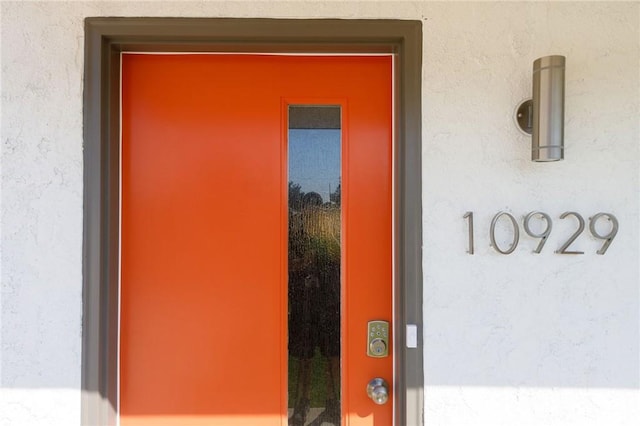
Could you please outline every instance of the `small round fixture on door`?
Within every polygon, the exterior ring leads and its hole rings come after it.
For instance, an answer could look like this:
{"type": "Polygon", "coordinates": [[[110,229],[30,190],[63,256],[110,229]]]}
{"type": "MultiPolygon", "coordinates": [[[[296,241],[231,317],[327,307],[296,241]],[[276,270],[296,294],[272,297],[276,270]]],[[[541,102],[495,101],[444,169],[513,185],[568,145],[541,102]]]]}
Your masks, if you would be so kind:
{"type": "Polygon", "coordinates": [[[389,396],[388,384],[384,379],[380,378],[374,378],[368,383],[367,388],[367,392],[368,396],[372,399],[375,404],[381,405],[385,404],[388,400],[389,396]]]}

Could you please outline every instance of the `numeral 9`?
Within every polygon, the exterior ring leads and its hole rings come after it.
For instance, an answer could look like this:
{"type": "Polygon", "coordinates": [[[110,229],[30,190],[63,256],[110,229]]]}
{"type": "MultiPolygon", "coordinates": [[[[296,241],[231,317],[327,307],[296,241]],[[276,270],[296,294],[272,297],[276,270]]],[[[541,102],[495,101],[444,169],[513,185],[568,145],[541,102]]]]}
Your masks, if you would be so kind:
{"type": "Polygon", "coordinates": [[[540,253],[546,242],[551,232],[552,228],[552,221],[549,215],[543,212],[533,211],[528,214],[525,218],[523,223],[525,231],[528,235],[534,238],[541,238],[540,242],[537,247],[534,251],[534,253],[540,253]],[[540,215],[545,220],[546,224],[546,229],[539,234],[533,233],[530,228],[530,219],[536,215],[540,215]]]}
{"type": "Polygon", "coordinates": [[[603,245],[596,253],[602,256],[606,252],[611,243],[617,234],[618,230],[618,223],[617,219],[614,215],[607,213],[599,213],[590,218],[589,229],[593,236],[599,239],[605,240],[603,245]],[[602,217],[607,217],[611,223],[611,229],[608,234],[604,235],[599,234],[596,229],[596,222],[602,217]]]}

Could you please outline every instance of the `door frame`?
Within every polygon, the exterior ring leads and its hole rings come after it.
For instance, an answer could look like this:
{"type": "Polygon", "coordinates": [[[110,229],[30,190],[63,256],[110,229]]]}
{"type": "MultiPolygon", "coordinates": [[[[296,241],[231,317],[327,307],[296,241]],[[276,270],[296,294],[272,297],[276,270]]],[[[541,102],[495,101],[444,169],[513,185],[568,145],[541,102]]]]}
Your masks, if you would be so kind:
{"type": "Polygon", "coordinates": [[[399,425],[423,425],[423,391],[424,383],[422,337],[422,228],[421,145],[422,21],[399,20],[270,19],[220,18],[117,18],[95,17],[85,19],[84,121],[83,304],[81,425],[117,425],[119,298],[120,102],[120,52],[219,52],[305,54],[392,54],[394,58],[394,260],[394,316],[393,321],[395,424],[399,425]],[[406,324],[418,325],[418,348],[406,348],[406,324]]]}

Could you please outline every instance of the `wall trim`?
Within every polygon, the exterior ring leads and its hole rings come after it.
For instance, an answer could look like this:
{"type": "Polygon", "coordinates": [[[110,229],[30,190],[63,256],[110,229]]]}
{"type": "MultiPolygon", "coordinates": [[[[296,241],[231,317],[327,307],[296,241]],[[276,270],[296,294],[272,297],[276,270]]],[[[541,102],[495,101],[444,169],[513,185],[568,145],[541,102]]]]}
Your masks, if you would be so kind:
{"type": "Polygon", "coordinates": [[[396,245],[395,249],[396,283],[394,343],[396,348],[394,393],[396,401],[395,421],[397,425],[423,425],[423,389],[424,385],[422,337],[422,234],[421,140],[422,21],[386,20],[183,18],[96,18],[85,19],[84,120],[83,307],[81,424],[85,426],[116,425],[117,374],[119,216],[119,127],[120,53],[127,51],[159,52],[164,51],[304,53],[393,53],[395,57],[395,147],[396,245]],[[405,349],[405,324],[418,324],[418,349],[405,349]]]}

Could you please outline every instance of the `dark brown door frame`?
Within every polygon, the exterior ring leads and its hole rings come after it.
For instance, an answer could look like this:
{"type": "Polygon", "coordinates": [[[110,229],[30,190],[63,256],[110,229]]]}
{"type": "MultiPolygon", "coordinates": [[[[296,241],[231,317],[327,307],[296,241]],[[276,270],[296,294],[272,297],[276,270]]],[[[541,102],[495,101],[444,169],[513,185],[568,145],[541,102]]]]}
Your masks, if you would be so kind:
{"type": "Polygon", "coordinates": [[[277,53],[392,53],[395,57],[395,209],[395,313],[394,344],[396,349],[394,394],[396,403],[396,425],[421,425],[423,421],[423,354],[421,337],[417,348],[407,349],[405,343],[405,324],[416,324],[422,331],[421,123],[422,25],[420,21],[379,20],[306,20],[187,18],[86,18],[85,25],[84,121],[84,190],[82,426],[115,425],[117,416],[117,385],[119,250],[119,131],[120,52],[132,51],[268,52],[277,53]]]}

